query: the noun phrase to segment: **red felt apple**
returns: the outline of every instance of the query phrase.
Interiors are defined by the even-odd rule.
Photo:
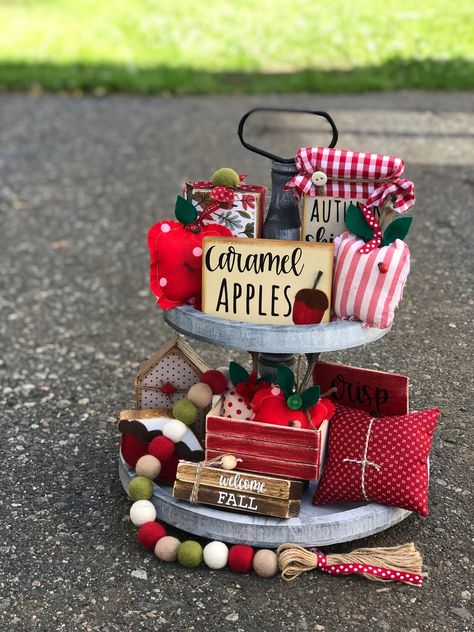
[[[223,236],[232,237],[232,232],[223,226],[216,224],[209,224],[192,230],[188,229],[180,222],[166,220],[156,224],[150,228],[148,236],[148,244],[150,252],[150,286],[157,299],[159,305],[164,311],[185,303],[200,307],[201,291],[202,241],[205,236]]]
[[[277,386],[259,391],[255,396],[253,402],[254,415],[253,420],[276,425],[280,425],[306,429],[318,428],[325,419],[331,419],[335,411],[335,406],[331,400],[324,398],[320,399],[315,405],[306,410],[298,409],[292,409],[288,404],[288,399],[282,389]],[[307,417],[308,412],[311,418],[312,426]]]

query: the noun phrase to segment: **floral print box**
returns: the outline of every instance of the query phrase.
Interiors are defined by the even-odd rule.
[[[236,238],[256,238],[260,236],[264,216],[266,188],[260,185],[248,185],[241,182],[232,192],[233,201],[221,203],[219,208],[203,221],[203,223],[218,223],[228,228]],[[214,187],[212,182],[187,182],[185,186],[186,197],[195,205],[199,213],[203,212],[212,202],[211,193]]]

